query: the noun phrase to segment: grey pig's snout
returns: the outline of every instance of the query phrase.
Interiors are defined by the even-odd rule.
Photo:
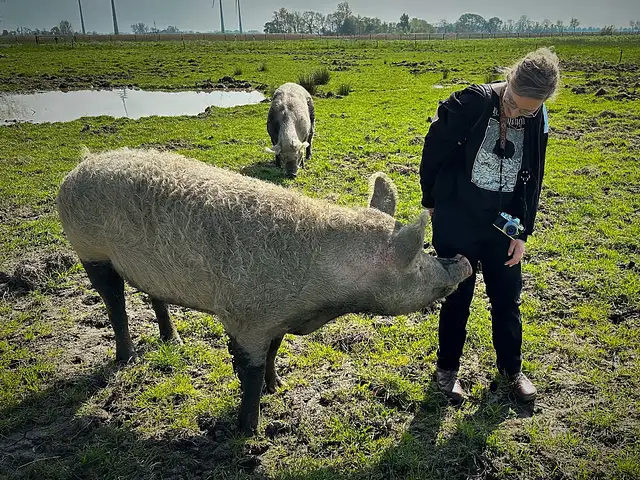
[[[471,265],[467,258],[460,254],[458,254],[452,258],[437,258],[440,263],[448,270],[453,266],[457,266],[461,267],[464,278],[468,277],[474,272]]]

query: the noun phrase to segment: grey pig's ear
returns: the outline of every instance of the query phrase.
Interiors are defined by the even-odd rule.
[[[369,204],[369,208],[375,208],[392,216],[396,215],[395,214],[397,203],[397,190],[395,185],[391,179],[385,174],[381,172],[372,174],[369,180],[369,189],[370,193]]]
[[[425,230],[429,217],[428,211],[423,211],[420,216],[417,222],[401,227],[393,236],[391,244],[394,252],[394,256],[401,268],[408,266],[411,262],[422,250],[424,246],[424,238]]]

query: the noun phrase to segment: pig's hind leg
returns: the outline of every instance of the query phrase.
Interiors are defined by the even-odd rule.
[[[183,344],[182,340],[179,335],[174,324],[170,318],[166,304],[162,301],[155,298],[151,297],[151,301],[152,307],[156,315],[158,321],[160,337],[163,341],[175,343],[181,345]]]
[[[272,340],[267,354],[265,374],[265,379],[266,389],[268,393],[275,393],[277,389],[282,383],[275,370],[275,359],[279,348],[283,339],[283,335]]]

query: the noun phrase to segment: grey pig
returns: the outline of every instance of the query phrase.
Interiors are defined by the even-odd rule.
[[[423,251],[424,232],[429,216],[425,210],[415,222],[404,226],[393,218],[397,201],[394,183],[383,173],[371,175],[369,208],[348,208],[302,195],[298,192],[165,151],[122,149],[96,154],[84,153],[84,159],[62,180],[57,199],[57,207],[66,236],[79,257],[92,284],[104,301],[115,333],[117,361],[128,361],[136,356],[129,332],[124,295],[124,280],[149,295],[159,323],[160,337],[166,341],[182,342],[168,314],[167,302],[216,315],[230,337],[229,348],[243,390],[239,418],[242,431],[250,434],[257,429],[263,380],[270,393],[280,384],[273,364],[284,334],[306,335],[346,313],[397,315],[417,311],[454,291],[458,284],[472,273],[466,257],[439,259]]]
[[[299,167],[304,167],[304,161],[309,160],[312,154],[311,146],[315,122],[315,112],[313,100],[311,96],[304,87],[294,83],[284,83],[274,93],[268,114],[267,123],[267,130],[271,140],[272,148],[266,148],[267,152],[275,154],[276,158],[276,164],[278,168],[284,167],[285,173],[288,177],[295,177]]]

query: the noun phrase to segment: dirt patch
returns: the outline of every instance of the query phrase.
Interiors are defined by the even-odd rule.
[[[626,310],[617,310],[612,313],[609,317],[609,321],[614,324],[617,325],[624,323],[631,323],[632,321],[637,323],[640,319],[640,309],[634,308],[630,308]]]
[[[194,144],[188,141],[182,140],[170,140],[166,142],[158,142],[144,143],[139,146],[142,148],[156,149],[162,151],[174,151],[180,149],[191,149],[195,148]]]
[[[616,112],[608,110],[604,110],[599,114],[599,118],[616,118],[620,116],[616,113]]]
[[[398,173],[405,176],[413,175],[417,175],[419,172],[418,167],[414,165],[391,164],[389,166],[389,170],[392,172]]]
[[[90,133],[94,135],[110,135],[118,133],[119,129],[117,125],[113,124],[94,127],[88,124],[84,124],[80,131],[82,133]]]
[[[77,261],[75,256],[69,253],[63,252],[59,252],[41,257],[27,258],[19,261],[14,270],[13,274],[8,274],[4,272],[0,272],[0,296],[16,296],[23,295],[31,291],[43,288],[48,280],[60,273],[68,271]]]
[[[39,218],[52,212],[54,208],[54,206],[48,203],[41,206],[37,210],[34,206],[24,205],[13,205],[9,204],[0,208],[0,223],[5,224],[27,222],[36,220]]]
[[[338,350],[348,353],[359,350],[369,348],[373,345],[376,334],[375,330],[373,326],[353,323],[341,323],[327,326],[323,329],[318,330],[312,334],[312,339],[325,345],[329,345]]]
[[[423,145],[424,143],[424,137],[422,136],[416,136],[410,140],[409,141],[409,145],[415,146],[418,145]]]
[[[28,76],[22,73],[7,77],[2,77],[0,80],[5,86],[7,90],[23,92],[29,91],[48,90],[72,90],[92,88],[107,89],[115,87],[126,87],[134,88],[136,85],[130,82],[132,75],[130,72],[116,72],[111,74],[97,75],[58,75],[46,74],[38,76]]]
[[[225,76],[215,81],[208,79],[196,82],[195,84],[197,88],[205,90],[224,89],[231,89],[240,90],[253,89],[263,91],[268,89],[268,86],[263,84],[253,84],[245,80],[236,79],[230,76]]]
[[[634,63],[614,63],[602,61],[595,61],[576,59],[572,59],[568,60],[561,60],[561,68],[565,71],[582,71],[588,73],[600,73],[604,70],[609,70],[617,72],[636,72],[640,70],[640,67]]]
[[[574,170],[574,174],[594,177],[598,177],[602,175],[602,171],[595,167],[591,166],[585,166],[581,168]]]

